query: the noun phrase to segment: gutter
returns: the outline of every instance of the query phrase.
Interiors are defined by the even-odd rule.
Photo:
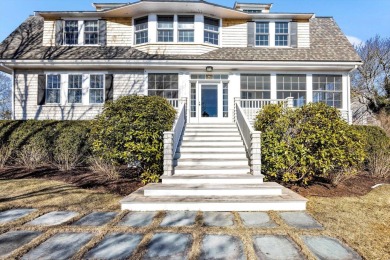
[[[5,63],[0,63],[0,71],[2,71],[8,74],[12,74],[13,73],[13,69],[12,69],[4,64]],[[4,69],[1,69],[2,68]]]

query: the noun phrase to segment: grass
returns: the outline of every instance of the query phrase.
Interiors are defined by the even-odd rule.
[[[0,180],[0,211],[11,208],[31,207],[39,209],[38,211],[16,221],[0,225],[0,234],[12,230],[32,230],[43,231],[42,235],[13,253],[9,258],[18,258],[55,234],[62,232],[94,232],[94,238],[82,248],[74,258],[79,259],[89,250],[99,243],[107,233],[116,232],[131,232],[144,234],[143,238],[133,254],[132,259],[141,259],[145,254],[148,243],[156,232],[173,232],[188,233],[192,235],[193,241],[188,253],[190,259],[198,259],[201,252],[200,247],[204,234],[220,234],[236,236],[243,242],[245,255],[249,259],[256,259],[251,237],[262,234],[272,234],[287,235],[298,245],[303,255],[309,259],[315,259],[301,239],[301,235],[326,235],[337,238],[349,245],[366,259],[389,259],[390,230],[387,224],[390,223],[390,186],[386,185],[376,189],[365,196],[359,197],[350,197],[328,198],[311,197],[308,206],[308,213],[312,215],[324,226],[324,230],[301,230],[290,227],[284,222],[276,212],[269,212],[270,217],[278,226],[274,228],[248,228],[244,226],[237,212],[234,212],[234,226],[228,227],[208,227],[203,225],[203,212],[198,212],[195,225],[183,227],[161,227],[160,224],[165,216],[166,212],[158,212],[150,226],[140,228],[124,227],[115,225],[129,212],[118,209],[120,196],[77,188],[72,185],[61,182],[32,179],[20,179],[18,180]],[[35,226],[27,227],[22,224],[53,210],[73,210],[81,214],[61,225],[51,227]],[[117,217],[106,225],[99,227],[81,227],[68,225],[93,211],[118,211]]]

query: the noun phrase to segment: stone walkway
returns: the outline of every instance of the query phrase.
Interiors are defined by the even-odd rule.
[[[252,259],[324,259],[362,259],[357,253],[337,239],[323,234],[323,226],[305,212],[282,212],[278,213],[252,212],[97,212],[81,213],[66,211],[58,211],[42,213],[33,209],[12,209],[7,211],[0,212],[0,258],[43,259],[115,259]]]

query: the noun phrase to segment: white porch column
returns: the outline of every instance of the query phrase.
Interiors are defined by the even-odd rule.
[[[308,73],[306,76],[306,103],[314,102],[313,101],[313,75],[312,73]]]
[[[271,73],[270,77],[271,85],[271,99],[277,99],[277,78],[276,73]]]
[[[234,119],[235,99],[235,98],[239,98],[241,97],[240,74],[239,72],[231,72],[229,76],[228,91],[228,103],[229,109],[228,107],[229,114],[229,118],[232,118],[232,122]]]

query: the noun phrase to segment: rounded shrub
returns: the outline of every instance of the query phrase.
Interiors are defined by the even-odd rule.
[[[315,179],[319,177],[328,179],[332,183],[336,184],[343,178],[356,172],[356,169],[363,160],[365,156],[364,145],[364,140],[359,132],[342,119],[339,111],[322,103],[311,103],[302,107],[293,110],[285,108],[280,105],[269,105],[259,112],[255,124],[255,129],[262,132],[262,172],[267,178],[280,181],[308,185]]]
[[[124,96],[113,102],[106,103],[102,114],[98,116],[92,127],[91,134],[93,147],[93,151],[96,155],[105,160],[120,165],[131,163],[135,163],[141,167],[145,171],[155,173],[153,174],[161,173],[163,168],[163,132],[171,129],[175,118],[176,112],[174,108],[164,98],[156,96],[133,96]]]

